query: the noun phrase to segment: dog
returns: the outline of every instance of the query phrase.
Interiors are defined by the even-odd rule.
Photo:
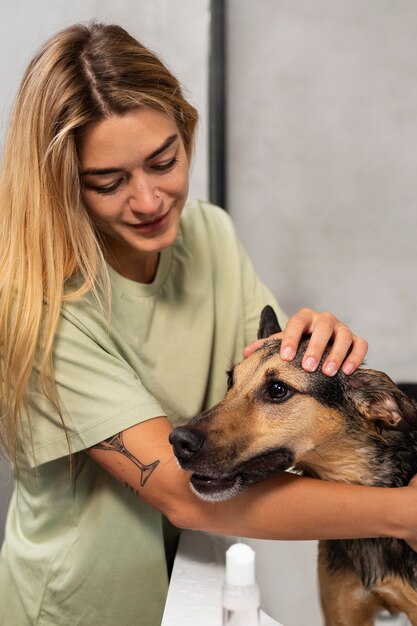
[[[300,365],[309,339],[303,338],[295,359],[290,362],[282,361],[279,354],[280,340],[271,339],[228,373],[228,390],[223,401],[172,431],[170,441],[180,466],[191,473],[190,484],[195,493],[205,500],[225,500],[274,473],[291,469],[318,479],[376,486],[395,487],[406,485],[417,470],[417,404],[400,390],[386,374],[361,367],[348,377],[341,372],[329,379],[320,370],[307,374]],[[326,626],[372,626],[375,617],[382,609],[392,613],[405,612],[413,626],[417,626],[417,555],[406,542],[393,538],[320,541],[318,564],[321,600]],[[261,315],[258,337],[266,339],[281,330],[272,307],[265,307]]]

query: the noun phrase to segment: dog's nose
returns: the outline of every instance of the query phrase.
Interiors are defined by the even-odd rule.
[[[177,427],[169,434],[169,440],[173,447],[175,455],[182,460],[190,460],[201,448],[204,442],[205,438],[199,431],[184,427]]]

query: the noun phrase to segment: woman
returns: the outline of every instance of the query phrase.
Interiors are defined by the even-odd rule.
[[[31,63],[23,79],[11,121],[0,186],[1,241],[0,250],[0,338],[2,353],[2,443],[16,469],[16,488],[11,502],[0,562],[0,625],[158,625],[161,620],[167,586],[166,549],[169,553],[168,518],[175,526],[257,537],[301,539],[395,535],[414,541],[417,511],[412,488],[387,490],[329,484],[289,475],[272,478],[225,503],[203,503],[189,490],[188,477],[176,464],[167,438],[173,426],[219,400],[225,392],[225,371],[255,337],[260,309],[269,302],[284,316],[254,272],[225,213],[203,202],[186,203],[190,162],[197,114],[184,99],[177,81],[158,59],[118,26],[71,26],[48,41]],[[341,366],[348,375],[362,362],[367,345],[332,316],[305,309],[289,320],[282,341],[282,358],[293,359],[302,333],[312,334],[303,367],[315,370],[330,339],[334,344],[322,368],[330,376]]]

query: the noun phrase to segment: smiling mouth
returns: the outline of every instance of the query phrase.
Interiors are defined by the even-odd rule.
[[[171,212],[170,208],[166,213],[161,216],[149,221],[138,223],[140,224],[130,224],[135,230],[139,230],[142,232],[146,232],[150,231],[157,230],[165,226],[169,218]]]
[[[247,487],[263,480],[275,473],[286,470],[293,466],[294,462],[294,456],[292,451],[288,448],[282,447],[256,456],[244,462],[233,471],[229,473],[211,474],[205,474],[193,473],[190,479],[190,483],[193,490],[201,499],[219,501],[228,499],[236,495]]]

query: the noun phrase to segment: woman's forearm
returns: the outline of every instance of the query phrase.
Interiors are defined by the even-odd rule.
[[[417,490],[411,487],[392,489],[351,485],[307,478],[286,473],[271,478],[250,488],[245,492],[229,501],[218,503],[200,503],[196,518],[199,528],[224,534],[268,539],[295,540],[352,538],[384,536],[393,536],[417,542]],[[185,518],[184,525],[188,526]]]

